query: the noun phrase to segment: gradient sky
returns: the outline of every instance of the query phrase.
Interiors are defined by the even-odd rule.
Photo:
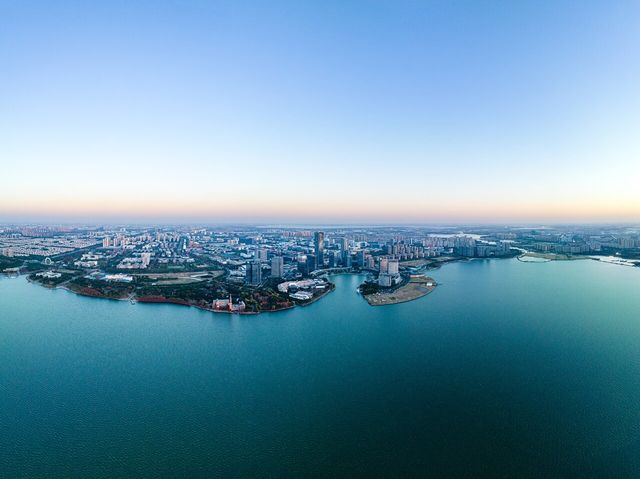
[[[266,2],[162,1],[0,1],[0,220],[33,219],[174,219],[216,221],[450,222],[477,221],[640,221],[640,1],[604,1],[317,1]]]

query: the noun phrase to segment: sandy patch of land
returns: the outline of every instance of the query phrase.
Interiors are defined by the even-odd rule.
[[[434,279],[426,276],[421,276],[417,277],[412,277],[407,283],[392,291],[383,291],[367,295],[365,297],[369,304],[375,306],[382,305],[395,304],[414,300],[429,294],[437,285]]]

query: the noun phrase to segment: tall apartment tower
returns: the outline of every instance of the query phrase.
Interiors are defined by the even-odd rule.
[[[324,263],[324,232],[314,232],[314,243],[316,260],[317,268],[322,270]]]
[[[347,268],[351,268],[352,266],[352,258],[350,253],[347,249],[342,252],[342,261],[343,267]]]
[[[279,256],[274,256],[271,260],[271,275],[272,277],[281,278],[283,275],[283,257]]]
[[[250,285],[256,286],[261,284],[262,280],[262,276],[261,265],[260,261],[252,261],[246,264],[246,269],[245,282]]]
[[[318,269],[318,264],[315,255],[308,254],[306,257],[306,263],[307,273],[310,273],[315,270]]]
[[[389,259],[384,257],[383,257],[379,259],[379,273],[381,274],[385,274],[389,272]]]
[[[395,275],[399,273],[399,260],[397,259],[389,259],[388,262],[388,273],[392,275]]]

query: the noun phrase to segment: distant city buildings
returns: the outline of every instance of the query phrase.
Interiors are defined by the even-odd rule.
[[[12,267],[21,261],[33,268],[55,265],[62,271],[75,271],[86,276],[93,274],[120,271],[147,278],[151,273],[162,275],[182,272],[173,284],[186,284],[207,281],[217,285],[231,284],[267,288],[273,288],[276,281],[263,282],[263,271],[269,270],[272,278],[284,281],[300,281],[321,276],[326,268],[362,269],[381,287],[392,287],[413,270],[425,268],[433,258],[489,258],[514,256],[526,251],[544,254],[620,256],[640,261],[640,226],[581,226],[525,228],[521,227],[482,227],[465,232],[459,227],[444,228],[390,227],[327,228],[323,231],[304,230],[296,228],[264,227],[213,228],[181,226],[122,227],[92,227],[62,228],[42,226],[0,226],[0,266]],[[247,302],[254,309],[257,300],[269,302],[268,295],[260,295],[254,289],[257,298]],[[221,287],[214,291],[223,299],[229,291]]]
[[[50,257],[72,252],[77,249],[82,249],[94,246],[98,244],[97,240],[87,235],[81,238],[70,235],[66,236],[56,233],[56,236],[46,237],[40,229],[35,235],[26,237],[21,234],[15,233],[11,233],[0,235],[0,255],[8,257],[27,257],[31,256]]]

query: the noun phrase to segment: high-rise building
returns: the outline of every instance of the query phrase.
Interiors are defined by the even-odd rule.
[[[340,255],[340,251],[336,250],[332,251],[329,257],[329,268],[333,268],[337,267],[339,260]]]
[[[382,274],[388,273],[389,259],[387,258],[382,257],[379,261],[379,273]]]
[[[303,275],[307,275],[309,271],[308,270],[307,266],[306,257],[304,256],[300,256],[297,260],[297,269],[299,273]]]
[[[271,260],[271,275],[272,277],[281,278],[283,275],[284,271],[283,264],[284,266],[283,257],[279,256],[274,256]]]
[[[349,241],[347,237],[343,237],[342,239],[341,237],[341,249],[344,251],[348,251],[349,247]]]
[[[364,250],[361,250],[357,252],[357,256],[356,260],[358,265],[362,268],[366,267],[366,254]]]
[[[266,261],[267,259],[267,250],[263,248],[258,248],[260,249],[256,249],[254,256],[255,259],[259,261]]]
[[[124,248],[126,246],[127,242],[127,238],[120,234],[113,238],[113,244],[111,244],[115,247],[120,247]]]
[[[250,285],[256,286],[262,284],[262,274],[261,265],[260,261],[254,261],[247,263],[246,267],[245,282]]]
[[[342,263],[343,267],[347,268],[351,268],[352,266],[352,258],[350,253],[348,250],[344,250],[342,254]]]
[[[105,236],[103,239],[102,246],[105,248],[107,248],[111,246],[111,240],[109,236]]]
[[[308,274],[317,269],[317,264],[315,255],[307,255],[306,260],[307,270]]]
[[[387,272],[391,275],[395,275],[399,273],[399,263],[398,259],[389,259],[388,262],[388,270]]]
[[[366,258],[366,267],[369,269],[374,269],[375,267],[375,260],[373,256],[369,255],[367,255]]]
[[[318,269],[322,269],[324,266],[324,232],[314,232],[314,244],[316,260],[317,261],[316,265]]]
[[[151,253],[149,252],[143,252],[141,255],[142,263],[143,267],[148,267],[150,263],[151,255]]]

